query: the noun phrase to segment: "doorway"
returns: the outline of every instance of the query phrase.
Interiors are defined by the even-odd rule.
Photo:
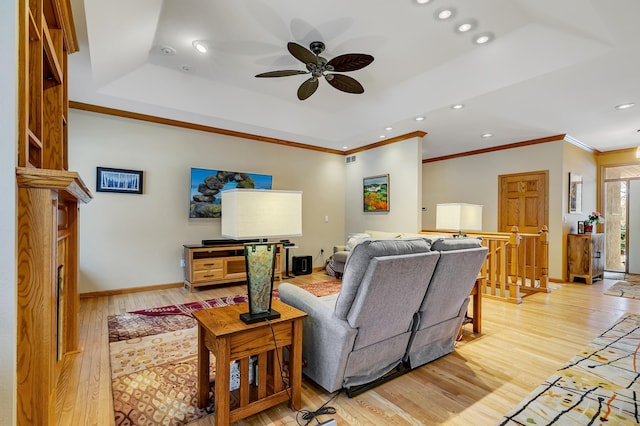
[[[620,272],[635,274],[640,274],[640,165],[627,165],[604,167],[604,197],[605,239],[605,271]]]
[[[531,172],[505,175],[498,176],[499,181],[498,232],[511,232],[512,226],[517,226],[520,233],[537,234],[544,225],[548,225],[548,171]],[[526,273],[530,276],[541,276],[540,266],[543,262],[543,250],[526,250],[524,244],[519,247],[520,256],[524,256],[524,266]],[[511,257],[509,253],[507,262],[511,264]]]

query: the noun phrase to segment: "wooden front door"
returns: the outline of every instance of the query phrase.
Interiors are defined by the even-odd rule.
[[[517,226],[520,233],[537,233],[543,225],[548,225],[548,171],[535,172],[504,175],[499,175],[499,213],[498,232],[510,232],[513,226]]]
[[[524,173],[499,176],[499,193],[498,232],[511,232],[513,226],[517,226],[519,233],[537,234],[543,226],[548,224],[548,171],[540,171],[536,172]],[[524,273],[528,277],[540,277],[542,273],[541,267],[544,262],[544,252],[535,247],[525,247],[526,242],[531,240],[522,239],[518,251],[519,262],[512,263],[512,254],[509,250],[508,261],[508,269],[511,275],[520,276]],[[528,284],[534,287],[535,283]]]

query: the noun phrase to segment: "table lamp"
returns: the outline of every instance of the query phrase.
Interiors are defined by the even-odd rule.
[[[436,205],[436,229],[440,230],[459,231],[454,237],[467,237],[462,231],[480,231],[482,228],[482,205],[469,204],[465,203],[445,203]]]
[[[257,190],[251,189],[234,189],[221,192],[221,236],[236,239],[258,239],[262,242],[245,243],[244,247],[247,281],[249,312],[240,315],[240,319],[248,324],[281,317],[279,313],[271,308],[274,274],[276,258],[277,243],[266,242],[267,238],[302,236],[302,191]]]

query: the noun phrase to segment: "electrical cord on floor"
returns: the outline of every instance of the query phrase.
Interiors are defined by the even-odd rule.
[[[296,415],[296,422],[301,426],[305,426],[310,424],[315,419],[318,424],[321,422],[316,417],[323,415],[330,415],[336,413],[336,408],[326,405],[337,398],[341,391],[339,391],[334,395],[315,411],[303,410],[299,410]],[[290,386],[287,386],[285,381],[283,367],[279,355],[275,333],[271,322],[266,318],[266,322],[270,328],[274,344],[276,357],[278,362],[283,387],[284,387],[287,393],[289,401],[289,405],[292,406],[292,397],[290,391]],[[305,423],[300,423],[300,418],[307,421]]]
[[[290,392],[290,386],[287,386],[284,375],[283,365],[280,360],[276,337],[272,324],[269,319],[265,319],[265,320],[269,327],[271,331],[275,350],[275,353],[279,367],[281,380],[283,387],[287,393],[289,404],[289,406],[292,406],[292,396]],[[290,379],[289,382],[290,385]]]
[[[321,422],[316,418],[322,415],[329,415],[336,414],[336,409],[332,406],[328,406],[329,403],[337,398],[341,392],[341,390],[339,390],[328,400],[323,404],[315,411],[303,410],[299,410],[296,416],[296,421],[298,425],[302,426],[306,426],[310,424],[315,419],[318,425]],[[307,421],[304,423],[300,423],[300,418]]]

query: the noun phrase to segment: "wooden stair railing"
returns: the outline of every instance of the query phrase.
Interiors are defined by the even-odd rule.
[[[524,296],[538,292],[550,293],[548,274],[548,228],[544,225],[537,234],[520,233],[515,225],[510,232],[491,232],[487,233],[475,232],[468,232],[468,236],[480,237],[484,246],[488,248],[487,258],[481,269],[481,276],[486,277],[483,281],[483,296],[502,300],[513,303],[521,303]],[[420,234],[453,235],[457,233],[437,230],[423,230]]]

